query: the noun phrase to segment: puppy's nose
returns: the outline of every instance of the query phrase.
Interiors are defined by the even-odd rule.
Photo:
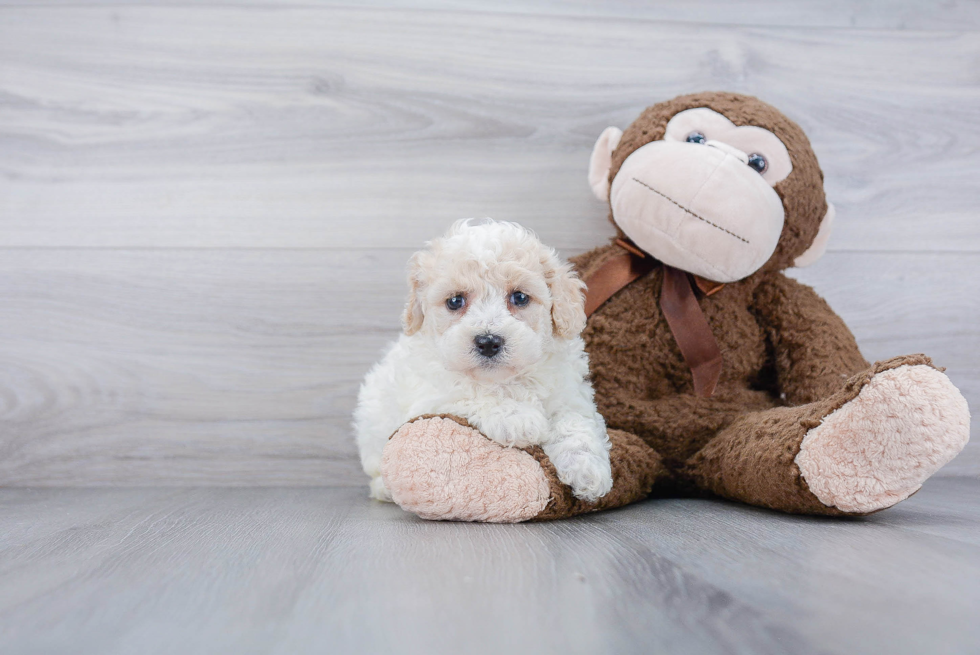
[[[490,334],[482,334],[475,337],[474,342],[477,350],[483,357],[491,358],[497,355],[501,349],[504,343],[504,339],[498,335]]]

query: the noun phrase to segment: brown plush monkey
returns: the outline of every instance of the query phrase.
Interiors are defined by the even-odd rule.
[[[969,411],[965,400],[944,374],[921,354],[867,364],[845,324],[813,290],[783,275],[783,269],[812,263],[825,248],[834,212],[823,192],[823,176],[803,130],[774,108],[754,98],[730,93],[704,93],[679,97],[650,107],[624,131],[608,127],[595,145],[588,179],[597,196],[609,202],[618,240],[574,259],[588,285],[586,342],[597,404],[609,427],[614,489],[593,505],[573,498],[541,451],[504,449],[453,417],[426,417],[403,426],[391,439],[384,453],[383,475],[396,503],[427,518],[496,521],[543,520],[619,506],[650,496],[710,494],[787,512],[830,515],[870,513],[903,500],[962,449],[969,437]]]

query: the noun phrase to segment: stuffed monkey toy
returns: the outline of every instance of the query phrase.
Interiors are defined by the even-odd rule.
[[[845,324],[813,290],[784,275],[784,269],[813,263],[826,247],[835,212],[824,196],[822,171],[802,129],[776,109],[752,97],[730,93],[705,93],[683,96],[648,107],[625,131],[610,127],[597,140],[590,163],[589,182],[599,198],[608,202],[617,239],[572,260],[587,284],[585,340],[598,409],[606,421],[612,446],[613,489],[596,503],[573,498],[541,450],[502,448],[455,417],[422,417],[398,429],[384,450],[382,472],[395,503],[425,518],[506,522],[553,519],[620,506],[652,496],[711,495],[790,513],[830,515],[868,514],[900,503],[963,448],[969,437],[969,413],[966,400],[927,356],[912,354],[869,365]]]

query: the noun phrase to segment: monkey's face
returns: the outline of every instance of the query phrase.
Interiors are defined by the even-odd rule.
[[[780,242],[785,220],[783,200],[773,187],[793,173],[793,161],[783,142],[772,131],[753,125],[738,126],[722,114],[703,106],[680,111],[668,119],[661,138],[637,147],[625,159],[608,187],[609,162],[623,132],[609,127],[596,144],[589,177],[597,194],[604,198],[608,192],[614,222],[636,245],[666,264],[718,282],[734,282],[752,274],[768,262]]]

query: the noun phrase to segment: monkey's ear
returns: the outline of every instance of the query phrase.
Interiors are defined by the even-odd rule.
[[[424,319],[424,314],[422,302],[422,280],[424,252],[417,252],[410,259],[408,269],[409,296],[403,314],[402,321],[405,334],[411,336],[421,329]]]
[[[609,181],[608,177],[611,165],[611,155],[619,143],[623,133],[618,127],[607,127],[601,134],[595,144],[591,155],[588,179],[592,189],[598,199],[604,201],[608,200],[609,188]]]
[[[835,216],[835,208],[829,201],[827,204],[828,208],[826,213],[822,220],[817,234],[809,248],[794,260],[794,266],[799,267],[806,267],[816,262],[823,255],[826,250],[832,230],[833,223]]]

